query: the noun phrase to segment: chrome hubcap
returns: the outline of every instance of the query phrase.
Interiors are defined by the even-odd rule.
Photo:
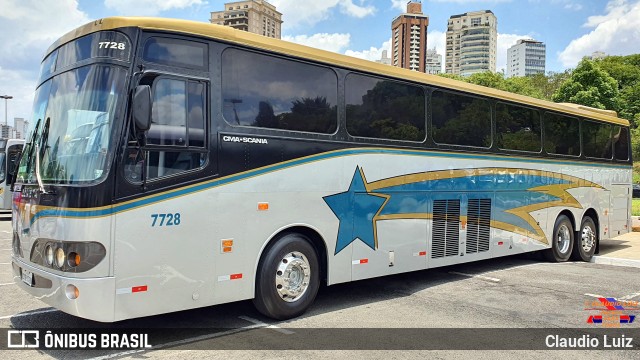
[[[595,242],[596,236],[594,230],[589,225],[585,225],[587,226],[584,226],[581,232],[581,245],[584,251],[584,252],[589,253],[595,244]]]
[[[558,230],[556,235],[557,239],[558,251],[563,254],[567,253],[569,249],[570,245],[570,229],[565,225],[561,225]]]
[[[284,301],[291,302],[295,301],[301,297],[307,291],[310,280],[310,268],[308,260],[301,252],[290,252],[280,262],[276,271],[275,282],[276,289],[279,295]]]

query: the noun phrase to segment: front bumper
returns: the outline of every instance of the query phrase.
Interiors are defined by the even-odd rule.
[[[48,272],[25,263],[18,258],[12,257],[13,276],[14,282],[27,293],[55,308],[72,315],[87,319],[103,322],[114,322],[115,290],[115,277],[89,278],[70,278]],[[23,282],[21,276],[24,268],[33,274],[34,281],[32,287]],[[79,296],[75,299],[70,299],[66,292],[67,285],[73,285],[79,289]]]

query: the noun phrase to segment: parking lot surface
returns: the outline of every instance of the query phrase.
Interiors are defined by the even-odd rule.
[[[570,351],[487,350],[470,352],[462,350],[405,350],[393,347],[388,343],[413,344],[414,349],[437,348],[437,336],[420,336],[421,329],[446,328],[448,336],[464,336],[473,344],[474,336],[456,329],[477,329],[478,337],[493,337],[494,348],[519,348],[502,344],[510,339],[496,329],[539,329],[531,332],[533,337],[565,328],[581,328],[588,332],[602,331],[602,324],[588,323],[589,317],[601,313],[586,306],[602,297],[631,301],[640,300],[640,268],[573,262],[558,264],[547,263],[532,256],[518,256],[397,275],[321,288],[315,303],[305,315],[289,321],[275,322],[260,315],[249,301],[240,302],[108,324],[97,323],[74,317],[51,308],[20,290],[13,282],[10,261],[11,250],[10,221],[0,221],[0,327],[4,332],[8,329],[97,329],[103,331],[122,329],[156,329],[151,349],[131,351],[121,350],[82,351],[76,350],[2,350],[2,359],[49,358],[182,358],[193,356],[209,358],[293,359],[314,357],[348,359],[385,357],[390,359],[409,358],[514,358],[582,358],[587,355],[602,358],[640,358],[640,339],[633,339],[633,350],[611,351],[590,350]],[[638,333],[639,321],[621,325],[621,329]],[[420,338],[411,343],[406,334],[413,334]],[[385,336],[378,341],[366,337]]]

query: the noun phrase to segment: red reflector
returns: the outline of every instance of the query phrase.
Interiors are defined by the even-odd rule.
[[[140,286],[132,287],[132,292],[134,293],[139,292],[143,292],[147,291],[148,288],[147,285],[143,285],[145,286]]]
[[[420,253],[419,251],[419,256],[426,256],[427,252],[425,251],[421,251]]]
[[[502,242],[498,242],[498,245],[501,246],[505,243]]]
[[[231,280],[240,279],[244,276],[243,275],[242,273],[237,273],[239,274],[231,274],[230,277]]]
[[[364,264],[368,263],[368,259],[361,259],[360,262],[360,264]]]

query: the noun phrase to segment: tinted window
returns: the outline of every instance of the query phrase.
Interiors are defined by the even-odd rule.
[[[546,113],[544,118],[545,136],[545,150],[549,153],[555,154],[579,156],[580,154],[580,149],[579,124],[578,119],[551,113]]]
[[[535,152],[539,152],[542,146],[541,137],[541,119],[538,111],[532,109],[501,103],[496,104],[496,142],[498,147],[502,149],[517,150]]]
[[[612,157],[611,128],[610,124],[599,123],[588,121],[583,121],[582,128],[583,150],[585,156],[594,158],[611,159]]]
[[[613,126],[613,135],[615,158],[618,160],[629,160],[629,130],[630,129],[618,126]]]
[[[337,76],[331,69],[229,48],[222,55],[222,79],[223,113],[225,119],[229,124],[320,133],[333,133],[337,127]]]
[[[46,58],[45,58],[41,64],[40,72],[39,81],[40,82],[44,81],[47,77],[55,71],[55,66],[57,58],[58,51],[57,50],[53,52]]]
[[[491,108],[488,101],[478,98],[463,95],[440,91],[434,91],[431,98],[433,133],[433,138],[435,142],[442,144],[465,145],[479,147],[491,147]]]
[[[425,102],[424,91],[418,87],[387,80],[366,76],[352,74],[347,77],[346,84],[346,107],[347,129],[350,134],[354,136],[414,141],[422,141],[425,137]]]
[[[206,153],[191,151],[146,151],[143,159],[142,152],[137,149],[128,149],[124,172],[126,177],[129,181],[136,182],[142,181],[143,173],[147,180],[154,179],[186,172],[190,170],[201,168],[205,165],[207,156]]]
[[[195,82],[168,78],[160,78],[154,83],[153,90],[152,123],[147,135],[147,143],[157,145],[190,146],[204,147],[204,84]]]
[[[148,39],[145,44],[143,54],[143,59],[147,61],[170,66],[192,68],[203,70],[208,70],[208,48],[207,44],[177,39],[153,37]]]
[[[58,51],[56,62],[56,70],[64,67],[89,58],[111,58],[128,61],[130,56],[131,46],[129,41],[125,35],[111,31],[105,31],[85,36],[67,44],[61,47]]]

